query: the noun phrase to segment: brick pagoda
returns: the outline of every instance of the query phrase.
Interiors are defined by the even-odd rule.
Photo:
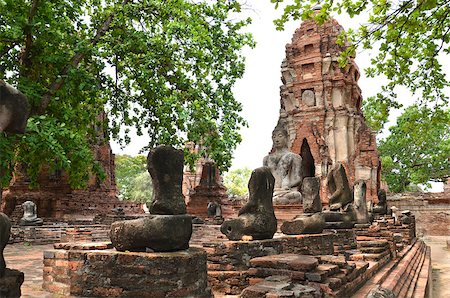
[[[316,176],[321,178],[321,196],[323,203],[327,203],[326,182],[326,174],[337,161],[343,163],[349,178],[350,186],[357,180],[362,179],[367,183],[367,198],[375,201],[380,182],[380,172],[381,168],[376,146],[375,133],[371,131],[365,123],[361,109],[362,103],[361,90],[357,84],[360,74],[358,68],[352,58],[344,69],[339,67],[338,58],[344,47],[336,43],[338,36],[343,30],[336,20],[332,19],[321,25],[311,20],[303,22],[294,35],[291,43],[286,45],[286,57],[281,66],[283,84],[280,89],[281,100],[280,119],[287,123],[289,135],[289,143],[291,151],[300,154],[303,159],[303,172],[305,177]]]

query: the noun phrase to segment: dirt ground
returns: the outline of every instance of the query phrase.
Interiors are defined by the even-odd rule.
[[[427,236],[422,238],[431,248],[432,270],[432,291],[430,297],[450,297],[450,240],[450,236]]]

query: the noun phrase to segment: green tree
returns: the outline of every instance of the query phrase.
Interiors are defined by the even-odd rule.
[[[134,177],[131,182],[129,192],[130,200],[138,202],[142,202],[151,203],[152,201],[153,187],[151,182],[151,178],[148,171],[141,173]]]
[[[375,115],[371,118],[372,126],[376,131],[386,122],[390,109],[400,107],[395,90],[395,86],[404,86],[421,99],[416,103],[420,105],[432,104],[437,111],[448,105],[448,98],[444,89],[450,85],[441,62],[447,60],[450,49],[450,3],[446,0],[418,1],[407,0],[391,1],[365,0],[326,0],[320,1],[321,8],[319,12],[313,12],[318,0],[270,0],[278,7],[281,2],[283,6],[283,12],[280,18],[274,21],[278,29],[282,30],[285,23],[289,20],[313,18],[319,22],[323,22],[332,14],[346,14],[351,17],[358,15],[367,16],[366,22],[356,30],[348,30],[345,38],[351,42],[340,58],[341,65],[345,65],[348,57],[354,56],[357,48],[364,49],[376,50],[376,56],[370,60],[372,66],[365,70],[369,77],[385,76],[389,82],[382,87],[382,91],[365,106],[368,117]],[[339,41],[344,42],[345,37]]]
[[[434,111],[429,108],[414,105],[407,108],[404,112],[397,120],[397,124],[389,129],[391,134],[385,139],[381,141],[378,148],[382,158],[383,172],[383,176],[389,186],[390,191],[397,192],[402,192],[414,188],[414,185],[421,184],[426,184],[430,181],[441,182],[445,182],[450,175],[450,110],[442,111]]]
[[[245,167],[246,168],[241,168],[228,171],[223,177],[225,186],[229,194],[232,195],[241,197],[248,193],[248,182],[250,178],[252,172],[249,168]]]
[[[147,164],[145,156],[140,155],[136,156],[124,155],[116,155],[115,159],[116,171],[116,182],[119,189],[119,195],[122,199],[140,202],[150,202],[152,195],[152,188],[151,179],[147,169]]]
[[[184,0],[64,0],[0,0],[0,77],[22,91],[30,99],[31,115],[27,133],[23,136],[0,135],[1,165],[7,171],[1,178],[1,185],[8,185],[16,161],[26,162],[33,180],[43,164],[52,164],[69,172],[71,185],[83,187],[91,172],[98,172],[89,149],[90,145],[96,143],[99,130],[127,144],[129,127],[135,127],[139,135],[147,133],[152,141],[149,145],[168,144],[180,147],[188,140],[203,144],[212,158],[224,169],[229,166],[232,152],[241,139],[238,128],[246,124],[240,115],[241,105],[234,99],[231,89],[237,79],[243,75],[244,63],[240,50],[246,45],[253,46],[251,35],[240,32],[250,21],[230,20],[229,15],[240,11],[240,4],[235,0],[196,1]],[[110,122],[99,120],[98,115],[105,109]],[[125,131],[125,136],[121,137],[120,131]]]

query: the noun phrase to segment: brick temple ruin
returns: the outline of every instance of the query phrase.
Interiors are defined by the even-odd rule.
[[[141,205],[133,202],[120,201],[117,196],[118,192],[115,180],[115,156],[112,152],[110,145],[99,129],[97,143],[91,146],[95,160],[99,163],[105,174],[105,178],[102,182],[96,176],[91,176],[85,189],[75,189],[71,188],[68,182],[66,174],[62,171],[52,171],[51,173],[48,169],[42,169],[38,177],[38,187],[30,189],[30,180],[26,173],[26,169],[22,166],[15,174],[9,187],[3,191],[3,197],[1,210],[10,217],[13,222],[18,221],[23,214],[22,205],[25,201],[33,201],[37,206],[38,215],[46,220],[51,222],[58,221],[62,221],[79,220],[85,218],[90,219],[97,215],[111,214],[111,209],[121,207],[126,213],[131,214],[143,213]],[[105,117],[104,113],[98,117]]]
[[[11,242],[50,243],[54,243],[54,248],[43,252],[43,279],[42,288],[48,292],[64,295],[99,297],[220,297],[234,294],[244,298],[331,297],[374,297],[383,292],[395,297],[432,297],[430,248],[416,236],[416,216],[405,209],[411,205],[397,203],[403,213],[375,215],[373,221],[348,228],[324,229],[321,233],[287,235],[277,230],[273,238],[257,240],[250,237],[243,237],[239,240],[227,240],[218,224],[193,224],[188,250],[161,252],[150,250],[139,251],[115,250],[110,240],[110,223],[101,225],[77,225],[32,227],[16,234],[17,226],[13,226]],[[373,200],[379,187],[379,163],[373,135],[363,123],[360,91],[356,83],[358,72],[353,60],[344,71],[337,66],[336,58],[340,50],[334,42],[341,28],[334,19],[320,26],[311,21],[304,22],[294,35],[293,43],[287,46],[287,59],[283,64],[282,109],[280,117],[289,123],[290,150],[303,157],[305,174],[321,178],[319,191],[322,204],[327,205],[328,191],[324,182],[327,173],[335,163],[342,162],[348,174],[351,187],[356,180],[363,179],[367,184],[367,198]],[[193,190],[214,187],[218,173],[211,163],[200,161],[199,166],[191,176],[184,175],[184,192],[188,182],[191,189],[186,206],[187,214],[204,213],[205,203],[212,198],[199,191],[197,199]],[[274,211],[279,223],[299,210],[288,207]],[[152,221],[152,215],[141,215],[139,221]],[[448,205],[448,192],[441,203]],[[140,233],[133,233],[131,237],[139,240]],[[145,233],[152,233],[153,229],[146,229]],[[127,225],[123,222],[111,226]],[[237,207],[232,217],[237,217]],[[269,188],[264,184],[261,189]]]
[[[335,20],[331,20],[322,25],[310,20],[302,23],[300,27],[296,30],[291,43],[286,45],[286,58],[281,65],[282,79],[283,84],[280,89],[281,101],[280,119],[287,122],[289,135],[289,142],[291,151],[301,155],[303,160],[303,172],[305,177],[312,176],[320,177],[321,185],[321,196],[323,203],[327,203],[327,197],[325,181],[329,169],[337,162],[341,162],[345,167],[351,187],[359,178],[366,182],[368,199],[376,202],[377,191],[380,186],[380,175],[381,167],[376,146],[375,133],[370,130],[365,123],[361,109],[362,105],[362,94],[357,82],[360,76],[358,68],[354,60],[350,58],[346,68],[339,68],[338,58],[345,46],[339,46],[336,42],[338,36],[344,29]]]

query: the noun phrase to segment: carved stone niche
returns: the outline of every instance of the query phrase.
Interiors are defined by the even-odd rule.
[[[315,94],[313,90],[306,89],[308,90],[303,90],[302,95],[302,100],[303,104],[304,104],[309,107],[312,107],[316,105],[315,96]]]

